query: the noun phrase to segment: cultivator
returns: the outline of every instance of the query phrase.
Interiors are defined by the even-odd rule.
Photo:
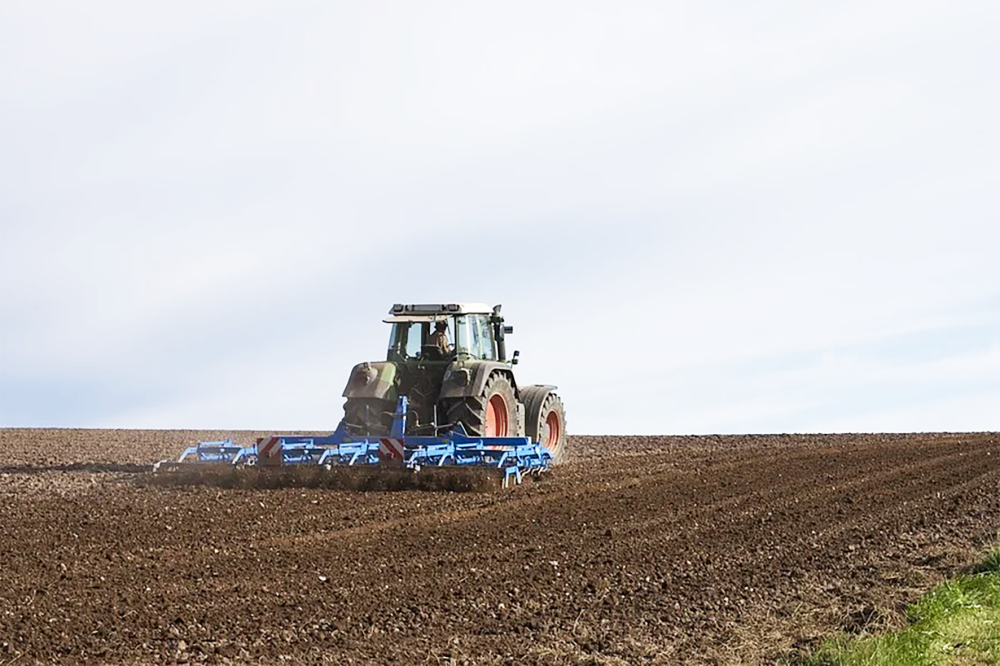
[[[188,469],[194,465],[256,466],[262,468],[299,465],[319,467],[327,469],[354,467],[371,468],[375,466],[405,470],[418,474],[422,468],[460,468],[480,470],[502,476],[504,487],[521,483],[525,476],[539,474],[547,470],[553,461],[552,453],[547,447],[526,437],[469,436],[461,423],[442,436],[405,436],[408,401],[406,396],[399,396],[391,430],[387,437],[351,435],[343,422],[331,435],[277,435],[260,439],[255,446],[244,447],[230,440],[202,442],[185,450],[176,463],[161,460],[153,470]]]

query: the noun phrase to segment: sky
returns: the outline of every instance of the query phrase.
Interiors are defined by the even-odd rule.
[[[1000,57],[1000,3],[988,1],[698,2],[252,2],[0,2],[0,426],[332,430],[342,417],[342,391],[354,363],[384,358],[389,328],[382,320],[393,302],[501,302],[520,355],[518,382],[558,384],[571,434],[1000,431]]]

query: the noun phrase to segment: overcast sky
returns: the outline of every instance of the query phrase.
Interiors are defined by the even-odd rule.
[[[1000,430],[1000,2],[776,2],[22,2],[0,0],[0,426],[334,429],[342,414],[342,391],[353,363],[384,358],[389,326],[380,322],[393,302],[502,302],[521,355],[519,382],[559,384],[573,434],[641,434]]]

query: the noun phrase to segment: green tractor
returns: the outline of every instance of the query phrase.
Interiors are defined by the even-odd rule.
[[[505,336],[513,333],[513,328],[504,324],[500,305],[471,304],[395,304],[384,321],[392,325],[386,361],[358,363],[353,369],[343,395],[346,399],[343,425],[349,434],[357,436],[389,436],[399,395],[406,395],[408,400],[406,436],[437,436],[455,429],[459,423],[468,435],[487,437],[526,436],[546,446],[557,463],[562,458],[567,437],[563,404],[551,385],[517,385],[512,368],[518,361],[518,352],[507,358]]]

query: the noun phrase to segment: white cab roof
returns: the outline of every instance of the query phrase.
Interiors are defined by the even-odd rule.
[[[455,315],[466,314],[489,314],[493,313],[493,308],[483,303],[451,303],[447,304],[394,304],[389,313],[390,317],[383,321],[390,323],[410,321],[432,321]]]

